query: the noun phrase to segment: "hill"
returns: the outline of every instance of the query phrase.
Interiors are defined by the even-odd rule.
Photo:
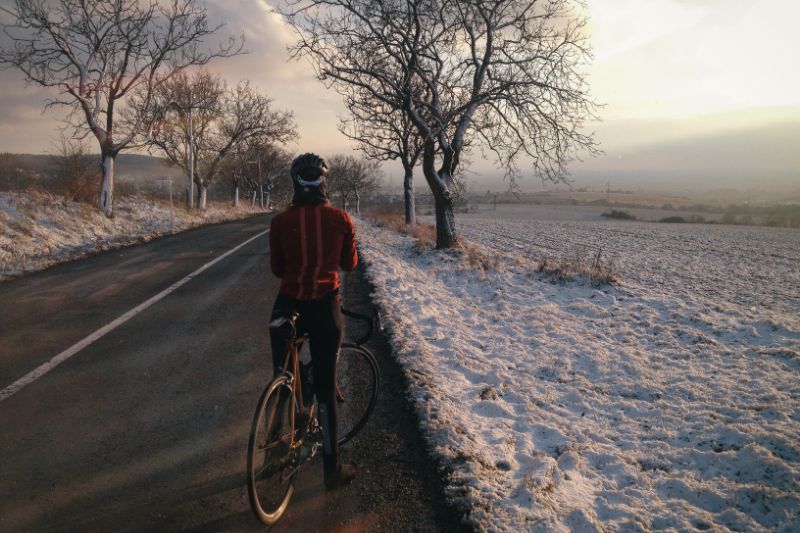
[[[116,179],[137,181],[141,179],[156,178],[167,176],[170,172],[177,176],[178,172],[175,168],[171,170],[167,159],[146,155],[121,153],[116,160]],[[8,154],[17,160],[19,166],[42,175],[47,175],[52,172],[54,164],[54,156],[49,154]],[[98,154],[98,166],[100,161]]]

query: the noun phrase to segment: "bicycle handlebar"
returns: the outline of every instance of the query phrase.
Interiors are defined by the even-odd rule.
[[[376,312],[372,317],[354,312],[341,307],[342,314],[349,317],[366,322],[368,326],[368,331],[364,336],[354,341],[355,344],[360,346],[369,340],[372,336],[376,328],[380,331],[380,317]]]

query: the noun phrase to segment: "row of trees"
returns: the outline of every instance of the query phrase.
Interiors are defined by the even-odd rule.
[[[419,164],[435,200],[437,247],[451,247],[456,241],[453,209],[458,176],[471,149],[492,152],[513,185],[523,159],[545,180],[565,180],[568,163],[582,151],[594,154],[596,146],[592,136],[581,133],[584,120],[594,116],[595,105],[589,97],[581,67],[590,56],[577,0],[285,0],[280,9],[299,37],[291,53],[310,60],[320,80],[341,93],[348,110],[339,127],[374,161],[400,159],[405,169],[406,221],[413,223],[413,169]],[[218,38],[220,26],[209,26],[205,10],[193,0],[16,0],[12,9],[2,9],[14,20],[2,27],[14,46],[0,51],[0,63],[20,69],[31,82],[58,89],[59,96],[48,105],[67,105],[72,111],[70,118],[76,130],[95,137],[101,150],[103,176],[99,207],[110,216],[112,210],[115,157],[121,150],[155,145],[192,177],[202,207],[208,185],[227,162],[247,161],[257,148],[286,141],[296,135],[291,115],[271,110],[270,101],[242,82],[231,88],[207,72],[187,74],[213,60],[242,53],[243,39],[231,37],[212,50],[200,44]],[[271,192],[263,173],[258,174],[260,197]]]
[[[293,194],[293,189],[289,175],[289,170],[293,156],[290,152],[274,144],[254,145],[229,159],[224,166],[223,174],[232,177],[233,204],[238,206],[240,190],[254,203],[259,202],[262,208],[288,204]],[[375,192],[379,185],[381,174],[379,162],[352,155],[336,154],[327,159],[329,167],[328,185],[329,195],[332,201],[345,209],[360,213],[361,201],[364,196]]]
[[[285,0],[279,9],[299,37],[292,50],[295,57],[309,59],[319,79],[342,95],[349,112],[342,122],[342,131],[357,142],[367,155],[375,159],[401,160],[405,170],[406,221],[413,223],[413,168],[419,163],[435,201],[437,248],[451,247],[456,241],[453,207],[459,172],[470,148],[491,152],[512,183],[519,173],[518,163],[524,159],[543,180],[566,180],[567,164],[581,152],[597,152],[593,136],[580,133],[585,119],[594,117],[595,103],[590,99],[581,66],[590,58],[579,1],[569,0],[301,0]]]
[[[66,106],[70,111],[68,120],[79,140],[92,135],[99,145],[103,172],[98,207],[110,217],[112,213],[116,156],[123,150],[156,148],[188,174],[197,191],[197,205],[204,209],[208,185],[221,173],[227,160],[241,158],[259,148],[295,139],[296,129],[291,113],[272,110],[271,101],[243,80],[233,87],[201,67],[216,58],[227,58],[243,52],[243,38],[227,37],[215,48],[201,46],[206,41],[219,41],[220,25],[209,25],[205,9],[194,0],[15,0],[12,8],[0,8],[12,21],[1,26],[13,46],[0,49],[0,65],[14,67],[22,72],[29,82],[56,89],[58,95],[47,106]]]
[[[192,75],[180,72],[158,87],[145,143],[156,148],[187,174],[196,186],[198,208],[205,209],[207,190],[212,181],[223,173],[237,176],[234,180],[242,180],[251,174],[243,170],[252,161],[260,166],[265,158],[267,172],[279,166],[279,162],[270,160],[279,150],[276,145],[290,141],[298,136],[291,112],[272,111],[270,99],[258,93],[245,80],[230,88],[220,77],[205,70],[201,70]],[[240,182],[252,189],[255,179]],[[258,176],[263,186],[264,175]]]

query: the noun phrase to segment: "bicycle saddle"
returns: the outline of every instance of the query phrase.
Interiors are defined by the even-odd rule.
[[[293,327],[299,317],[299,313],[295,312],[291,312],[285,316],[280,316],[272,320],[269,324],[269,328],[279,328],[286,324],[289,324]]]

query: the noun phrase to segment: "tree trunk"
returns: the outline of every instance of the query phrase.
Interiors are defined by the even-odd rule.
[[[415,192],[413,176],[413,168],[405,168],[404,183],[404,199],[405,221],[406,225],[412,225],[416,224],[415,201]]]
[[[359,215],[360,215],[360,195],[357,191],[355,194],[356,208],[356,214]]]
[[[452,248],[456,243],[456,235],[453,200],[450,190],[452,179],[450,174],[443,170],[437,171],[434,165],[436,152],[433,140],[427,140],[423,153],[423,173],[434,197],[437,242],[436,249]],[[452,165],[443,164],[443,169],[452,168]]]
[[[102,181],[99,202],[99,209],[108,217],[112,216],[113,212],[113,198],[114,178],[115,160],[116,154],[110,153],[104,153],[102,156]]]
[[[267,191],[266,196],[265,204],[267,209],[271,208],[270,207],[270,203],[271,191]]]
[[[198,184],[199,197],[197,207],[201,210],[205,210],[207,206],[207,185],[203,184]]]
[[[238,185],[234,185],[233,192],[233,200],[232,204],[234,208],[239,206],[239,187]]]
[[[445,195],[435,194],[436,245],[436,249],[452,248],[456,242],[456,235],[453,200],[450,196],[449,191]]]

